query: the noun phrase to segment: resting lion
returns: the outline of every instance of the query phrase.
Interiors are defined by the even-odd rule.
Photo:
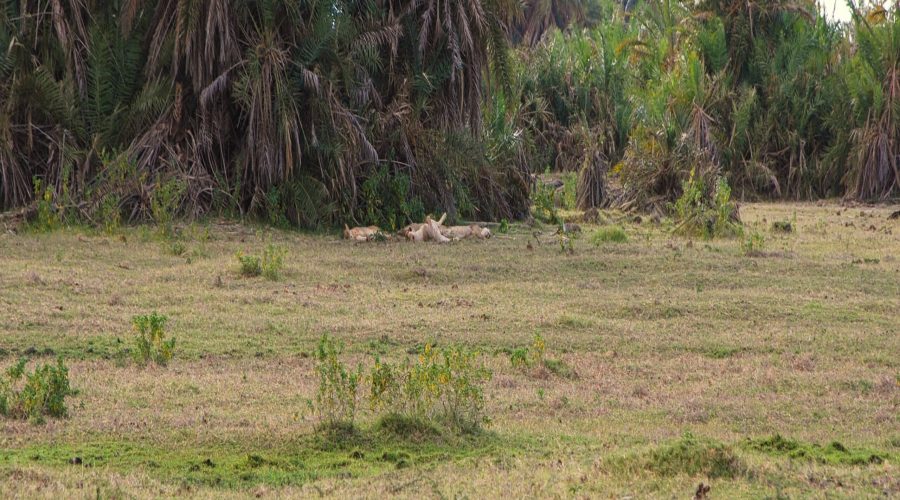
[[[446,237],[455,240],[469,238],[475,238],[484,239],[492,237],[489,229],[480,226],[476,224],[472,224],[467,226],[457,226],[441,227],[441,233]]]
[[[375,236],[380,230],[377,226],[359,227],[349,228],[345,223],[344,238],[360,242],[367,241]]]

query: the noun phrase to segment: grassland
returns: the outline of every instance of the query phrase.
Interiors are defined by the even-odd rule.
[[[599,227],[586,224],[572,255],[562,254],[548,227],[537,240],[533,228],[519,226],[488,241],[467,241],[446,245],[395,243],[350,244],[332,235],[309,235],[217,222],[186,227],[177,245],[154,237],[152,228],[128,228],[112,235],[77,229],[0,237],[0,369],[24,355],[36,358],[66,357],[78,395],[69,399],[70,417],[40,425],[0,419],[0,497],[151,497],[181,494],[202,497],[287,496],[418,497],[551,496],[562,497],[690,497],[701,481],[712,486],[712,497],[900,496],[900,220],[888,218],[898,207],[843,207],[836,204],[757,204],[741,209],[746,231],[764,235],[765,246],[748,257],[739,239],[704,241],[672,237],[664,225],[616,219],[628,238],[590,238]],[[400,435],[374,425],[375,416],[362,413],[358,433],[335,441],[318,435],[306,403],[316,390],[310,353],[323,332],[345,342],[347,362],[369,364],[373,354],[398,361],[427,343],[477,346],[495,375],[487,386],[489,425],[477,434]],[[168,315],[178,351],[169,368],[137,368],[121,352],[133,344],[130,317],[155,310]],[[288,249],[280,281],[240,277],[235,252],[258,253],[270,242]],[[570,370],[517,370],[510,366],[508,352],[528,344],[536,332],[545,337],[549,356]],[[792,233],[772,230],[775,221],[791,221]]]

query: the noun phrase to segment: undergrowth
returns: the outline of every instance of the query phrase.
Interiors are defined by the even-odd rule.
[[[66,397],[77,393],[69,386],[68,369],[60,356],[55,364],[40,364],[30,374],[25,371],[27,360],[23,358],[9,368],[0,380],[0,415],[15,419],[27,419],[37,423],[42,423],[45,417],[63,417],[67,416]]]
[[[137,336],[135,341],[136,347],[133,356],[136,363],[140,366],[146,366],[151,363],[161,366],[166,366],[174,355],[175,343],[175,337],[166,339],[165,326],[169,319],[165,316],[154,312],[147,315],[139,315],[132,318],[133,328]]]

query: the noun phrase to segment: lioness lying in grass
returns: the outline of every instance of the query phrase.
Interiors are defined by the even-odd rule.
[[[380,230],[377,226],[359,227],[349,228],[345,223],[344,238],[359,242],[364,242],[375,237],[376,234],[380,232]]]

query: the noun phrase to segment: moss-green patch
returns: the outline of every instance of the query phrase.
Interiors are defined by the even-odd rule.
[[[743,446],[747,449],[762,452],[770,455],[783,456],[794,459],[810,460],[825,464],[836,465],[855,465],[880,464],[892,456],[888,452],[865,449],[849,449],[836,440],[824,446],[813,443],[806,443],[799,441],[785,438],[777,434],[767,438],[747,439]]]
[[[626,242],[628,238],[624,229],[618,226],[609,226],[605,227],[601,227],[591,235],[591,242],[596,245],[600,245],[604,243],[622,243]]]
[[[260,484],[276,486],[303,484],[320,478],[333,477],[366,477],[399,468],[485,455],[501,455],[515,448],[511,443],[499,440],[495,435],[486,433],[462,436],[441,433],[434,436],[407,436],[399,438],[389,431],[387,423],[374,432],[359,431],[339,436],[317,435],[302,439],[294,443],[281,443],[269,446],[232,443],[180,448],[163,448],[141,443],[114,441],[98,441],[79,444],[47,444],[0,451],[0,470],[32,465],[55,467],[102,467],[121,472],[140,470],[166,482],[233,488],[240,488]]]
[[[374,429],[389,438],[398,439],[405,441],[419,442],[440,439],[444,433],[435,425],[430,422],[424,420],[391,413],[381,417],[375,424]]]
[[[676,441],[641,452],[611,459],[609,463],[611,467],[622,473],[635,473],[644,471],[663,476],[674,476],[683,474],[691,476],[702,474],[712,478],[733,478],[745,473],[746,467],[731,447],[715,441],[696,437],[688,433]]]
[[[703,355],[713,359],[723,359],[732,357],[741,352],[743,349],[739,347],[735,347],[720,345],[712,345],[702,351]]]
[[[579,377],[576,371],[562,360],[550,359],[545,359],[543,362],[544,367],[551,373],[557,376],[568,379],[575,379]]]

